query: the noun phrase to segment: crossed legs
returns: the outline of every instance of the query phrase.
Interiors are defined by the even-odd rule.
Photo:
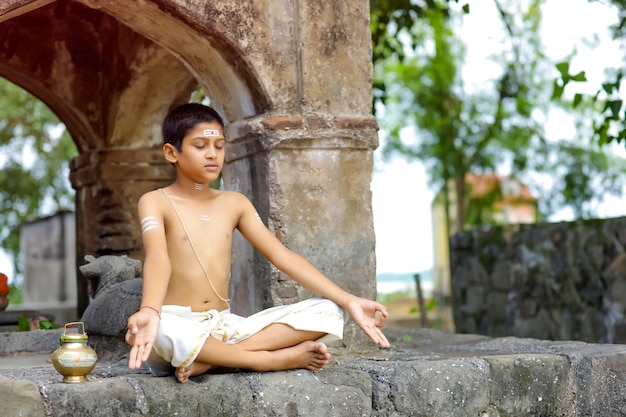
[[[326,344],[314,341],[325,335],[324,333],[297,330],[286,324],[275,323],[270,325],[256,334],[236,344],[225,344],[212,337],[207,339],[196,359],[192,364],[186,367],[176,369],[176,377],[182,383],[187,382],[189,377],[199,375],[217,367],[243,368],[261,372],[304,368],[313,371],[320,371],[328,362],[330,357]]]

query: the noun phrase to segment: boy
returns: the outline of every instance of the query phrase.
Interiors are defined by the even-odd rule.
[[[314,371],[320,370],[328,363],[330,355],[324,342],[342,339],[344,308],[373,342],[387,348],[389,344],[381,329],[389,312],[379,303],[351,295],[337,286],[303,258],[287,249],[264,225],[250,201],[240,193],[212,189],[207,185],[218,178],[224,163],[224,125],[222,119],[212,108],[196,103],[187,103],[172,110],[166,117],[162,127],[164,139],[163,156],[176,168],[176,181],[166,188],[149,192],[142,196],[138,203],[145,253],[143,272],[143,295],[140,309],[128,319],[127,343],[131,346],[129,368],[136,369],[147,361],[153,374],[163,376],[173,372],[182,384],[189,378],[217,367],[242,368],[258,371],[284,370],[302,368]],[[239,230],[270,262],[308,289],[321,296],[289,306],[274,307],[245,318],[230,313],[228,294],[231,260],[232,234],[235,229]]]

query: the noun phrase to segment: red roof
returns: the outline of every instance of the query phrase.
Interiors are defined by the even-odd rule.
[[[515,177],[505,176],[493,173],[487,173],[478,175],[471,173],[466,173],[466,183],[471,186],[470,198],[477,198],[483,195],[494,191],[499,188],[502,194],[502,201],[520,201],[535,202],[538,200],[531,193],[527,186]]]

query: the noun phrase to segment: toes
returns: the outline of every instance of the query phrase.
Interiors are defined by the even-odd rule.
[[[181,368],[177,368],[175,372],[175,375],[180,383],[184,383],[188,380],[190,372],[190,368],[188,367],[185,367]]]
[[[312,372],[318,372],[322,370],[322,367],[311,366],[307,366],[309,367],[306,367],[306,369]]]

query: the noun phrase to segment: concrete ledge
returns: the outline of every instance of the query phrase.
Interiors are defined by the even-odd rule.
[[[626,346],[511,338],[492,339],[474,335],[451,335],[432,330],[421,329],[408,331],[386,331],[393,345],[390,350],[379,350],[367,343],[349,350],[333,348],[333,364],[319,373],[298,370],[263,374],[251,372],[201,375],[183,386],[171,378],[154,378],[143,369],[133,373],[126,368],[125,355],[127,350],[122,341],[90,336],[91,343],[97,345],[100,359],[88,382],[80,384],[64,384],[49,361],[49,355],[58,345],[50,346],[50,352],[12,354],[0,356],[0,400],[7,415],[50,416],[322,416],[481,416],[626,416]],[[50,339],[51,331],[4,337],[3,345],[10,337],[19,337],[22,344],[28,335],[40,349],[43,344],[38,338]]]

